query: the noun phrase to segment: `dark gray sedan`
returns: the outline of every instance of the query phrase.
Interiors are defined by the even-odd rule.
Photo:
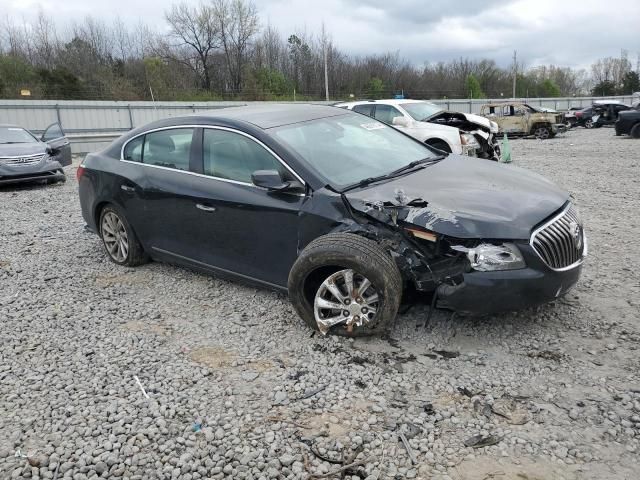
[[[39,139],[21,126],[0,124],[0,185],[18,183],[30,181],[43,181],[54,182],[66,180],[63,167],[71,164],[71,150],[69,142],[59,124],[54,124],[48,127]]]

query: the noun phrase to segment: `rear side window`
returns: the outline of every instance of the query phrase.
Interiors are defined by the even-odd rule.
[[[392,125],[393,121],[393,118],[403,116],[397,109],[389,105],[379,104],[376,105],[374,117],[378,120],[382,122],[387,124]]]
[[[203,160],[204,174],[215,177],[246,183],[252,183],[251,174],[257,170],[276,170],[285,178],[289,178],[286,170],[280,162],[263,147],[251,139],[239,134],[225,130],[205,129],[203,137]]]
[[[124,150],[123,158],[130,161],[141,162],[142,160],[142,151],[144,140],[144,136],[140,136],[130,141],[126,146]]]
[[[159,131],[146,134],[142,154],[142,163],[187,171],[189,170],[191,145],[194,129],[190,128],[179,128]]]
[[[370,104],[364,104],[362,105],[357,105],[353,107],[353,111],[369,116],[373,116],[373,109],[374,105]]]

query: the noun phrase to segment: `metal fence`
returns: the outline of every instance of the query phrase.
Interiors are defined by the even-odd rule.
[[[8,123],[21,125],[38,134],[52,123],[60,123],[70,139],[75,153],[93,151],[101,148],[118,136],[131,129],[161,118],[186,115],[209,110],[255,104],[264,104],[276,102],[252,102],[230,101],[198,102],[134,102],[70,100],[66,101],[44,100],[0,100],[0,123]],[[591,105],[594,101],[613,100],[630,103],[634,100],[630,95],[616,97],[583,97],[518,99],[531,105],[562,110],[566,110],[572,107],[585,107]],[[501,101],[507,99],[490,99],[446,100],[438,99],[431,102],[441,105],[443,109],[458,111],[466,113],[479,113],[482,105],[487,103]],[[330,104],[334,102],[311,102],[318,104]]]

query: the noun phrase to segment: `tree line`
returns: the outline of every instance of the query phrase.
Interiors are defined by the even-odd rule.
[[[543,97],[629,94],[640,89],[638,73],[624,55],[600,59],[588,70],[550,65],[527,68],[523,65],[500,67],[493,59],[453,59],[447,62],[425,62],[424,66],[417,66],[394,52],[362,56],[349,54],[334,43],[323,25],[318,33],[299,31],[284,35],[271,25],[261,25],[259,13],[251,0],[211,0],[197,5],[189,3],[174,4],[164,15],[166,27],[161,34],[143,23],[132,26],[117,18],[111,23],[90,16],[81,21],[58,26],[41,12],[30,22],[7,19],[0,23],[0,98],[20,98],[27,90],[32,98],[60,99],[145,100],[300,100],[323,99],[325,58],[331,99],[384,98],[399,94],[414,98],[507,98],[511,96],[514,72],[517,80],[516,95],[520,97]]]

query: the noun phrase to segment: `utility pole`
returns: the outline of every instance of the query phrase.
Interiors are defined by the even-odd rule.
[[[517,52],[518,51],[514,50],[513,57],[513,75],[512,94],[512,98],[516,99],[516,87],[517,67]]]
[[[329,101],[328,73],[327,50],[327,41],[325,28],[324,21],[322,24],[322,41],[323,45],[324,67],[324,72],[325,94],[325,101]]]

